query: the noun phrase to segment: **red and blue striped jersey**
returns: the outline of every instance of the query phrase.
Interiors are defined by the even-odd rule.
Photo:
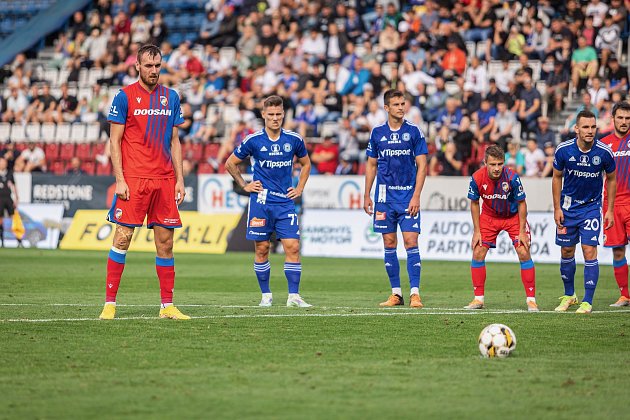
[[[107,120],[112,123],[126,125],[121,143],[123,173],[125,177],[158,178],[174,178],[174,172],[171,154],[171,139],[173,128],[184,122],[177,92],[158,84],[153,92],[149,92],[136,82],[119,91],[113,101]]]
[[[491,179],[489,175],[487,167],[482,167],[471,176],[469,187],[468,196],[470,200],[478,201],[480,197],[483,199],[482,212],[493,217],[502,218],[508,218],[513,216],[518,213],[518,203],[526,198],[521,181],[517,173],[510,168],[504,167],[499,179],[495,180]]]
[[[624,137],[619,139],[614,132],[600,140],[611,148],[616,165],[616,175],[617,187],[615,199],[615,205],[624,206],[630,206],[630,133]],[[604,198],[606,209],[607,205],[607,196],[604,192]]]

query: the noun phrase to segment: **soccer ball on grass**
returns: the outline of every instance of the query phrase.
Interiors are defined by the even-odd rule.
[[[510,353],[516,348],[516,338],[514,333],[508,326],[501,324],[492,324],[485,327],[481,332],[478,339],[479,349],[483,357],[488,358],[504,358],[510,355]]]

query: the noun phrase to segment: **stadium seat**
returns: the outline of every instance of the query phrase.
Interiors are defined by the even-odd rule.
[[[197,171],[198,174],[210,174],[214,173],[214,169],[213,168],[209,163],[205,162],[200,162],[202,163],[199,163]]]
[[[30,123],[26,125],[25,133],[26,131],[26,137],[30,140],[39,141],[42,139],[41,132],[41,125],[38,123]]]
[[[189,157],[193,162],[197,162],[202,159],[203,153],[203,144],[199,143],[194,143],[190,145],[189,150],[189,154],[186,156]]]
[[[59,142],[69,142],[70,140],[70,133],[71,127],[69,123],[58,123],[56,129],[55,139]]]
[[[85,173],[87,175],[94,175],[95,173],[95,169],[96,165],[94,161],[92,160],[86,160],[81,163],[81,168]]]
[[[109,161],[107,165],[100,164],[96,164],[96,169],[95,174],[103,176],[104,175],[111,175],[112,170],[111,166],[111,162],[110,164]]]
[[[83,160],[89,159],[92,157],[91,148],[92,147],[91,143],[87,143],[83,143],[77,144],[75,153],[77,157]]]
[[[47,159],[53,160],[58,158],[59,156],[59,145],[56,143],[47,143],[44,148],[45,154]]]
[[[106,143],[104,142],[98,142],[93,145],[93,153],[95,156],[101,154],[99,155],[103,155],[105,151],[106,145]]]
[[[216,158],[220,147],[220,144],[216,143],[209,143],[211,144],[207,144],[204,148],[203,159],[214,158]]]
[[[65,164],[63,160],[61,159],[58,159],[54,160],[50,166],[49,165],[48,171],[53,173],[55,175],[63,175],[66,171]]]
[[[1,123],[0,124],[0,142],[4,142],[9,139],[10,139],[11,129],[11,124],[9,123],[3,122]]]
[[[80,123],[73,123],[71,126],[71,130],[70,139],[72,142],[77,143],[84,142],[86,137],[86,124]]]
[[[100,124],[98,123],[93,123],[87,125],[85,136],[86,141],[91,142],[95,142],[99,140],[100,134]]]
[[[13,142],[23,142],[27,140],[26,132],[25,127],[22,123],[13,123],[11,127],[11,132],[10,137]]]
[[[60,148],[59,157],[62,159],[67,160],[71,159],[75,154],[75,144],[73,143],[61,143]]]
[[[51,123],[43,123],[41,126],[41,139],[46,143],[51,143],[55,141],[56,125],[57,124]]]

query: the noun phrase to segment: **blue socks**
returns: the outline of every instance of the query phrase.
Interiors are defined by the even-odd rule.
[[[421,260],[418,247],[407,248],[407,269],[409,277],[410,283],[410,287],[414,292],[413,288],[419,289],[421,272]]]
[[[288,288],[289,294],[298,294],[301,274],[301,262],[293,263],[289,262],[285,262],[284,266],[284,270],[288,283]]]
[[[271,293],[269,284],[270,276],[270,265],[269,261],[264,261],[266,262],[260,263],[254,262],[254,270],[262,293]]]
[[[598,259],[592,260],[585,260],[584,275],[584,280],[585,294],[583,300],[585,302],[587,302],[592,305],[593,298],[596,286],[598,281],[599,275],[599,270]]]
[[[560,270],[561,275],[564,286],[566,296],[571,296],[575,294],[574,285],[574,280],[576,269],[576,265],[574,257],[567,259],[563,258],[561,259]]]
[[[392,289],[396,288],[400,288],[400,268],[398,259],[396,251],[396,248],[385,248],[384,258],[385,268],[387,272],[389,278],[390,284]]]

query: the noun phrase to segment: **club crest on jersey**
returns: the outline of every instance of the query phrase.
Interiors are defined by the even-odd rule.
[[[601,160],[599,156],[594,156],[592,161],[594,165],[599,165],[601,162]]]
[[[283,146],[283,150],[288,153],[291,152],[292,148],[291,149],[291,144],[289,143],[285,143]]]
[[[122,216],[123,212],[123,210],[119,208],[116,208],[115,213],[115,217],[118,221]]]
[[[166,107],[168,105],[168,101],[166,97],[164,96],[160,96],[160,101],[161,105]]]
[[[509,184],[506,182],[502,182],[502,185],[501,185],[504,192],[507,192],[509,189]]]
[[[269,154],[270,156],[274,156],[283,155],[283,153],[280,149],[280,145],[275,143],[271,145],[271,151]]]
[[[628,140],[627,143],[627,147],[630,148],[630,140]],[[612,146],[611,144],[610,146]]]
[[[402,140],[405,141],[409,141],[410,139],[410,134],[408,133],[403,133]]]

